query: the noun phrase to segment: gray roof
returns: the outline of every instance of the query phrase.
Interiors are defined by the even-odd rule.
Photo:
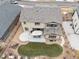
[[[17,5],[11,4],[7,2],[7,3],[4,4],[0,6],[0,39],[2,37],[8,28],[12,23],[17,15],[20,13],[21,7],[20,7]]]
[[[59,7],[47,6],[48,7],[44,6],[46,7],[38,6],[34,6],[30,8],[28,7],[23,8],[23,11],[22,9],[21,14],[20,21],[24,21],[35,22],[41,22],[46,23],[51,22],[55,22],[59,23],[62,22],[62,18],[61,11]]]

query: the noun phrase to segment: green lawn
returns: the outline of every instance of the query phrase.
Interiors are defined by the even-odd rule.
[[[62,53],[63,49],[60,45],[56,44],[49,45],[42,43],[29,43],[26,45],[22,45],[18,48],[18,52],[20,55],[29,56],[35,56],[44,55],[52,57],[54,57],[58,56]]]

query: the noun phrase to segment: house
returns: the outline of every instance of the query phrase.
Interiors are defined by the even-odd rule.
[[[78,6],[75,10],[75,11],[72,18],[73,19],[73,23],[72,21],[73,25],[74,33],[77,34],[79,34],[79,8]]]
[[[23,28],[24,32],[28,31],[30,33],[29,36],[31,35],[33,38],[39,38],[44,37],[42,38],[50,39],[50,41],[54,41],[51,39],[54,38],[56,39],[60,34],[61,36],[61,29],[60,24],[61,26],[62,20],[61,9],[59,7],[55,7],[48,5],[42,5],[41,7],[41,4],[37,4],[35,5],[31,6],[33,5],[26,5],[25,8],[22,9],[20,17],[20,21]],[[40,38],[39,40],[41,40]],[[28,7],[29,6],[31,7]]]
[[[68,47],[76,50],[79,50],[79,7],[78,7],[74,9],[73,18],[72,16],[72,21],[64,21],[62,24],[64,30],[67,38],[71,47]]]
[[[13,4],[9,4],[11,3],[8,2],[4,3],[4,4],[0,6],[0,39],[1,41],[5,41],[6,39],[10,34],[13,29],[16,25],[19,19],[21,8],[20,6]]]

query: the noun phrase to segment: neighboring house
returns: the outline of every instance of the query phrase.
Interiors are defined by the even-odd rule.
[[[20,21],[22,25],[24,32],[27,31],[29,31],[31,35],[35,38],[39,37],[40,38],[42,36],[47,36],[47,34],[49,38],[55,38],[60,35],[61,35],[61,31],[60,28],[61,30],[60,24],[61,26],[62,20],[61,9],[58,7],[49,6],[45,5],[44,7],[42,4],[42,6],[39,4],[35,6],[31,6],[29,7],[27,6],[24,8],[23,9],[21,12]],[[38,34],[41,30],[42,34],[41,32],[40,35]],[[35,33],[38,32],[37,34]]]
[[[72,18],[73,20],[73,26],[74,32],[75,34],[79,34],[79,8],[77,8],[74,13]]]
[[[21,7],[17,5],[11,4],[8,2],[6,3],[4,3],[4,4],[0,6],[0,40],[5,41],[6,39],[10,34],[13,29],[16,25],[19,19],[21,8]]]

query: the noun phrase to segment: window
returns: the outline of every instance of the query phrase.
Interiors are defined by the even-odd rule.
[[[39,22],[35,22],[35,25],[40,25],[40,23]]]
[[[56,36],[54,34],[53,36],[49,36],[49,38],[56,38]]]
[[[44,29],[42,28],[33,28],[33,30],[37,30],[44,31]]]
[[[23,23],[26,24],[25,20]]]
[[[47,24],[48,27],[57,27],[57,24]]]
[[[26,32],[27,30],[29,29],[25,27]]]

